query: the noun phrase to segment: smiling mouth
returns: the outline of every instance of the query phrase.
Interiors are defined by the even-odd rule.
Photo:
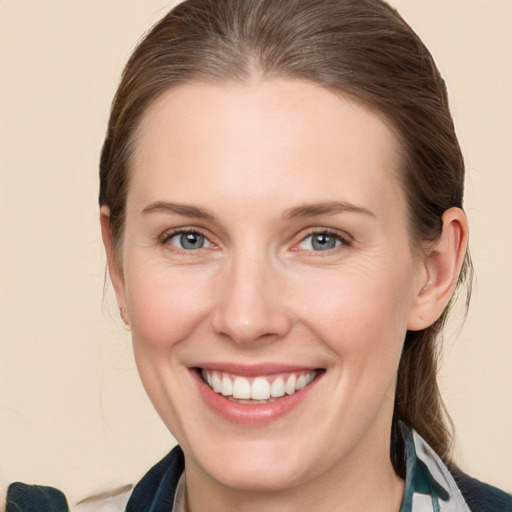
[[[295,372],[290,372],[269,376],[246,377],[210,369],[198,368],[199,373],[203,382],[207,385],[216,393],[236,403],[251,405],[262,405],[274,402],[282,398],[296,393],[312,383],[323,370],[315,370]]]

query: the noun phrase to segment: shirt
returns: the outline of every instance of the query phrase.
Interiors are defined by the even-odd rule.
[[[405,489],[400,512],[512,512],[512,496],[496,488],[472,479],[454,467],[448,468],[421,436],[413,429],[400,423],[400,429],[404,444],[405,468]],[[187,512],[185,463],[183,451],[177,445],[170,453],[150,470],[135,487],[130,495],[124,490],[124,496],[116,495],[96,501],[89,499],[70,508],[74,512],[122,512]],[[6,512],[70,512],[64,493],[52,488],[14,483],[10,486],[8,491]]]

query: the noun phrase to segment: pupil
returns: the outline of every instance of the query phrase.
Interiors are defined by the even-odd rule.
[[[188,249],[196,249],[201,248],[204,242],[204,238],[202,235],[193,233],[187,233],[181,235],[181,244],[183,248]]]
[[[335,247],[336,240],[332,237],[328,235],[324,234],[319,234],[314,237],[312,243],[313,248],[317,250],[326,250],[331,249]]]

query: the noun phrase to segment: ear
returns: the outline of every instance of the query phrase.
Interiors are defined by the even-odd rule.
[[[428,247],[422,262],[423,269],[422,280],[419,284],[409,315],[407,329],[412,330],[420,330],[429,327],[440,317],[454,292],[466,252],[468,237],[468,224],[466,216],[461,209],[453,207],[447,210],[443,215],[442,219],[443,223],[442,232],[438,240]]]
[[[107,257],[107,262],[109,273],[115,292],[117,302],[123,321],[127,324],[130,322],[126,316],[126,299],[124,275],[122,269],[119,259],[118,254],[116,254],[115,245],[113,239],[110,218],[110,209],[106,206],[101,206],[100,211],[100,219],[102,238]]]

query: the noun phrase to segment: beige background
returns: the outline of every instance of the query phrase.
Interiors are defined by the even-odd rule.
[[[146,399],[133,364],[128,334],[121,325],[109,291],[102,302],[104,264],[97,219],[97,162],[111,100],[122,66],[140,35],[166,11],[167,1],[0,0],[0,372],[0,470],[6,478],[59,486],[67,492],[71,502],[96,491],[134,481],[174,443]],[[430,47],[450,87],[453,112],[468,165],[467,205],[472,231],[472,248],[478,279],[469,318],[459,334],[456,323],[450,328],[441,378],[445,399],[456,423],[458,462],[474,476],[512,490],[512,300],[512,209],[510,205],[512,170],[512,2],[508,0],[395,0],[397,6]]]

